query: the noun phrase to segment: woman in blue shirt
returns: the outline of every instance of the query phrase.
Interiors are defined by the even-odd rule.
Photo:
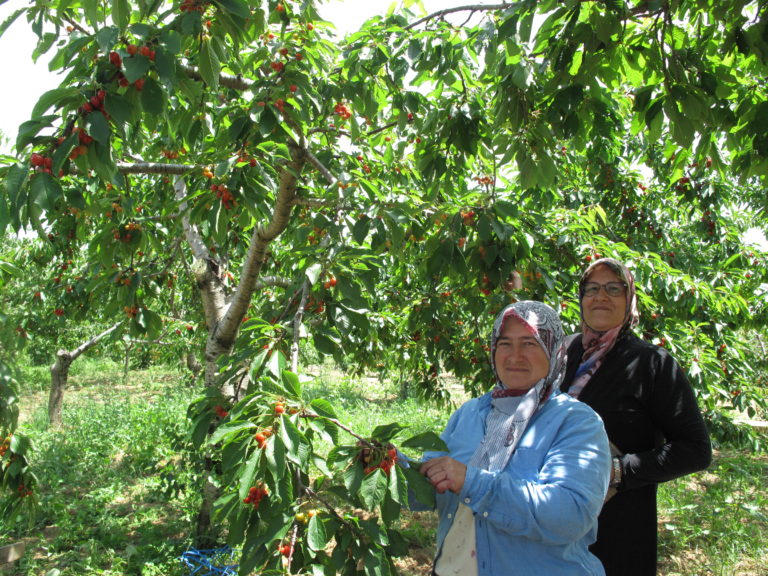
[[[420,469],[436,489],[439,521],[434,572],[437,576],[604,575],[599,560],[587,548],[595,540],[597,520],[608,487],[611,459],[607,437],[601,419],[588,407],[566,395],[557,393],[565,368],[564,334],[558,316],[551,308],[539,302],[525,301],[510,305],[497,316],[491,337],[491,361],[497,383],[491,392],[465,403],[452,415],[442,436],[449,449],[448,454],[429,454]]]

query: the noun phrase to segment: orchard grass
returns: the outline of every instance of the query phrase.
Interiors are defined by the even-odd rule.
[[[172,368],[131,371],[124,384],[122,364],[86,358],[74,363],[64,401],[62,430],[49,430],[47,423],[47,396],[50,376],[47,369],[24,367],[21,385],[21,430],[31,438],[36,446],[32,461],[38,478],[37,497],[40,505],[34,517],[22,518],[14,525],[0,525],[0,545],[23,540],[27,547],[23,558],[12,566],[0,567],[0,574],[12,576],[56,574],[60,576],[112,575],[177,576],[185,575],[178,556],[192,545],[191,535],[199,500],[193,454],[185,440],[186,408],[197,391],[187,386],[185,376]],[[768,457],[720,446],[710,470],[662,485],[659,490],[660,576],[755,576],[766,573],[768,543]],[[406,436],[429,430],[441,430],[451,412],[413,398],[403,398],[400,386],[372,375],[363,378],[351,377],[324,364],[307,370],[316,380],[304,386],[307,398],[324,397],[336,407],[342,423],[364,436],[377,425],[395,421],[407,427]],[[409,556],[395,561],[405,576],[428,576],[433,555],[436,518],[432,512],[404,513],[401,528],[411,547]]]

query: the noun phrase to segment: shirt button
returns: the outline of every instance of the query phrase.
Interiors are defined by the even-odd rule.
[[[469,504],[471,500],[469,499],[471,498],[465,498],[464,501],[465,504]]]
[[[447,516],[449,519],[452,518],[452,514],[450,513],[448,513]]]
[[[488,513],[487,511],[483,513],[483,515],[484,517],[488,517]]]

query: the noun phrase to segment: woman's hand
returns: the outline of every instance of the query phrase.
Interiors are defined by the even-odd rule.
[[[467,467],[460,462],[448,456],[442,456],[426,461],[420,468],[420,473],[426,476],[437,492],[441,494],[449,490],[455,493],[459,493],[463,486],[465,480]]]

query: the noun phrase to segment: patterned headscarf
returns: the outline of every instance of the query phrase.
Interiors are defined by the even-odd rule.
[[[564,333],[557,313],[547,305],[534,301],[520,301],[508,306],[497,316],[491,336],[491,362],[496,382],[492,395],[492,408],[487,417],[484,439],[475,452],[469,464],[497,472],[505,467],[533,416],[559,386],[564,376],[565,361]],[[497,341],[505,323],[511,317],[523,324],[543,349],[549,361],[548,374],[527,391],[518,392],[507,390],[498,376],[495,360]]]
[[[605,356],[614,346],[619,336],[632,329],[639,321],[635,284],[633,276],[627,267],[617,260],[610,258],[601,258],[592,263],[584,272],[579,283],[579,300],[581,312],[582,343],[584,350],[581,361],[568,392],[572,396],[577,398],[589,380],[599,367]],[[583,292],[584,285],[597,267],[605,266],[627,285],[625,314],[622,323],[615,327],[606,331],[599,332],[591,328],[584,319],[583,310]]]

